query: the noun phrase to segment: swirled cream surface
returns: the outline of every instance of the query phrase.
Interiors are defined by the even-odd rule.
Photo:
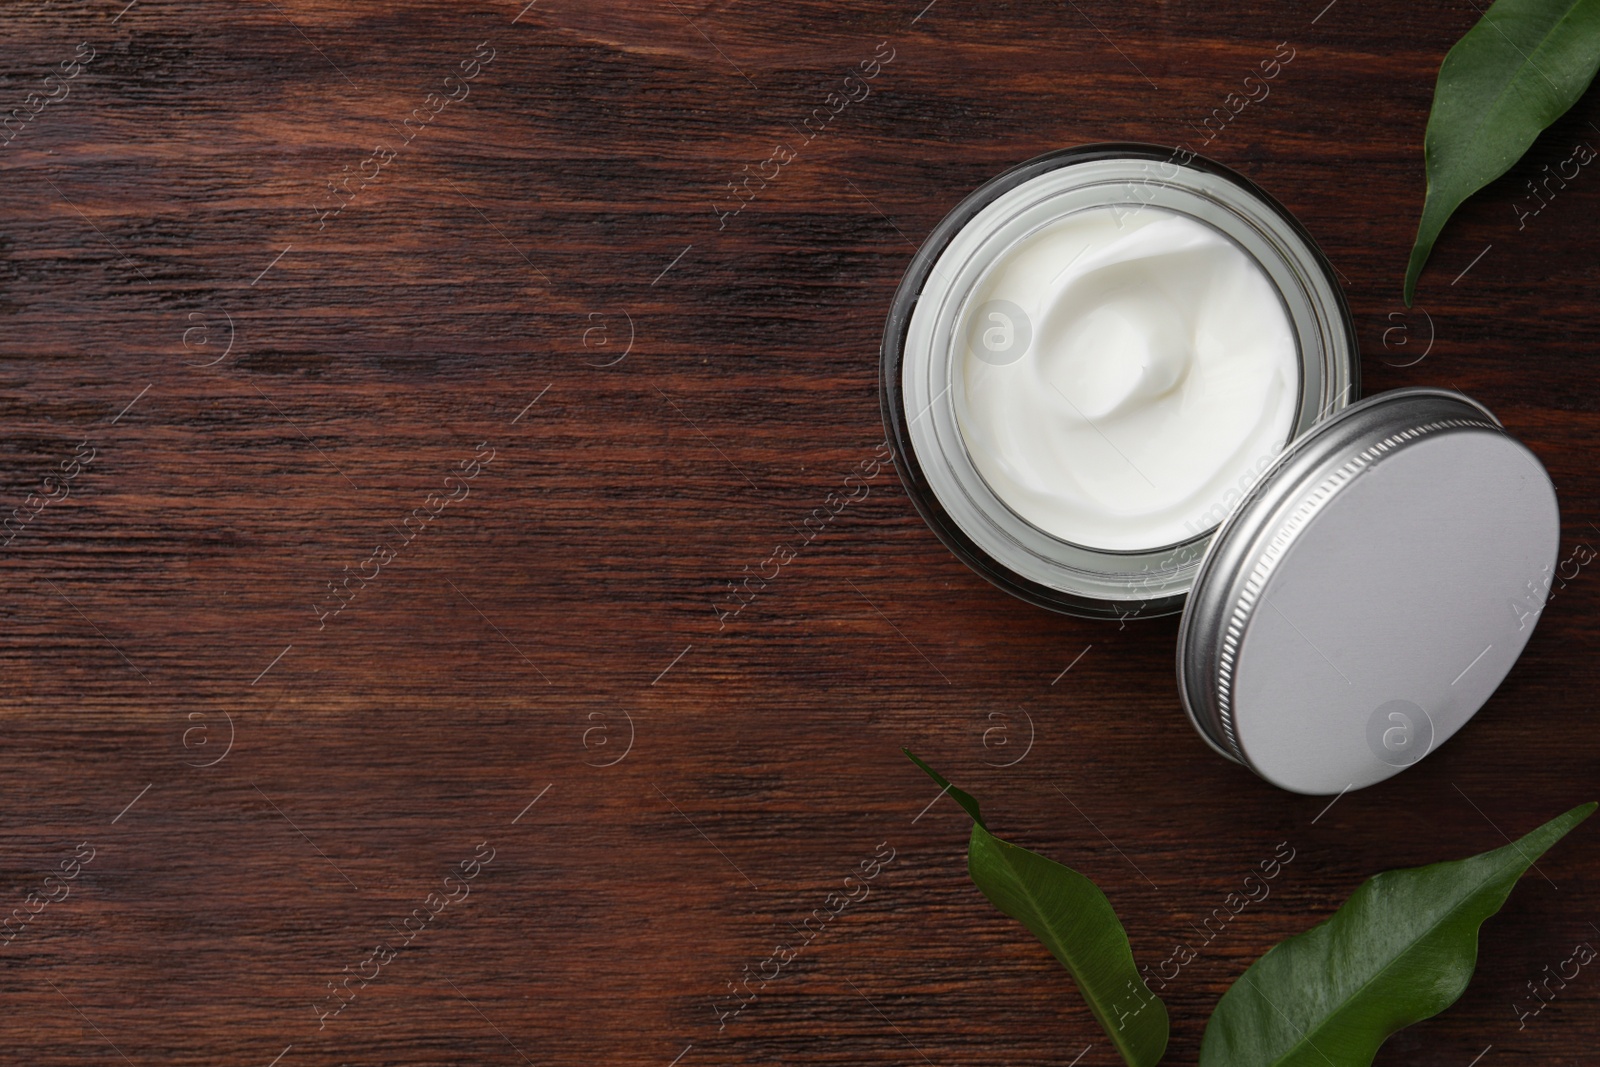
[[[1189,216],[1154,208],[1102,207],[1075,212],[1034,232],[998,256],[970,295],[956,323],[956,416],[972,461],[993,492],[1020,517],[1053,536],[1084,547],[1117,551],[1149,550],[1185,541],[1217,524],[1287,442],[1299,400],[1299,355],[1290,320],[1274,285],[1256,261],[1220,232]]]

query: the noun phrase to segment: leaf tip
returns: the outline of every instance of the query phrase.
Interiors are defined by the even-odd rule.
[[[1409,309],[1413,306],[1416,286],[1422,269],[1431,251],[1431,244],[1424,250],[1420,236],[1408,263],[1403,283],[1403,302],[1405,307]]]
[[[977,801],[968,794],[957,788],[947,779],[918,757],[907,747],[902,747],[902,752],[937,784],[942,787],[942,793],[949,793],[980,828],[985,826]]]
[[[941,785],[949,785],[947,781],[907,747],[902,747],[903,754],[920,769]]]
[[[1559,826],[1561,828],[1556,840],[1570,832],[1589,818],[1597,810],[1597,802],[1591,801],[1573,808],[1551,820],[1544,827],[1554,827]]]

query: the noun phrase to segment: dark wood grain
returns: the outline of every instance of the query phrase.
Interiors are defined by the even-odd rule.
[[[0,514],[22,506],[84,441],[96,457],[4,550],[0,885],[10,910],[84,841],[95,858],[0,954],[0,1041],[10,1062],[33,1064],[1114,1064],[1115,1057],[1053,960],[966,881],[963,816],[897,753],[908,743],[982,798],[997,830],[1095,877],[1123,913],[1139,960],[1156,963],[1283,841],[1297,851],[1267,900],[1239,914],[1171,984],[1172,1063],[1193,1063],[1209,1008],[1252,958],[1323,917],[1372,872],[1481,851],[1595,794],[1600,752],[1593,729],[1600,580],[1589,566],[1558,590],[1522,660],[1479,720],[1417,769],[1335,803],[1283,794],[1211,755],[1183,720],[1173,680],[1174,619],[1111,625],[1048,615],[1004,596],[961,567],[920,523],[888,466],[736,616],[718,621],[726,585],[757,569],[877,447],[876,346],[889,299],[916,243],[964,193],[1014,162],[1062,145],[1119,138],[1202,146],[1195,128],[1282,41],[1296,50],[1267,99],[1244,110],[1203,150],[1267,186],[1317,235],[1350,289],[1368,389],[1451,384],[1487,402],[1549,465],[1564,505],[1563,553],[1598,543],[1594,362],[1600,178],[1586,170],[1521,229],[1512,206],[1527,180],[1599,134],[1600,104],[1587,99],[1446,229],[1409,313],[1398,297],[1423,186],[1419,147],[1438,60],[1477,15],[1471,5],[1364,3],[802,3],[426,2],[23,0],[5,10],[0,112],[18,105],[86,41],[96,56],[0,154]],[[1543,862],[1484,931],[1478,978],[1455,1008],[1394,1038],[1380,1064],[1587,1063],[1600,1034],[1600,980],[1586,971],[1523,1029],[1512,1006],[1541,971],[1598,937],[1596,832],[1585,827]],[[895,860],[735,1018],[718,1021],[736,985],[886,841]],[[330,985],[356,971],[483,841],[495,858],[336,1016],[318,1021]],[[803,122],[882,41],[894,50],[868,95],[807,140]],[[406,145],[403,123],[484,41],[495,58]],[[780,144],[796,155],[736,217],[714,208]],[[373,174],[378,144],[396,153],[338,215],[318,221],[342,169]],[[330,583],[378,567],[344,610],[319,624]],[[463,486],[407,543],[405,517]],[[494,456],[468,484],[444,479],[483,448]]]

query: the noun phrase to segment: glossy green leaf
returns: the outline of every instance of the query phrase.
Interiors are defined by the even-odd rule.
[[[1169,1026],[1166,1008],[1138,974],[1125,930],[1105,895],[1086,877],[1056,862],[994,836],[986,828],[975,799],[955,787],[907,750],[906,755],[945,789],[973,819],[968,858],[971,879],[996,907],[1028,928],[1070,973],[1094,1016],[1127,1063],[1136,1067],[1149,1067],[1159,1061],[1167,1045]]]
[[[1475,969],[1479,926],[1500,908],[1520,876],[1549,848],[1596,809],[1591,802],[1567,812],[1508,846],[1464,860],[1382,873],[1363,884],[1329,920],[1274,947],[1252,965],[1224,995],[1206,1027],[1199,1067],[1368,1067],[1383,1042],[1397,1030],[1443,1011],[1463,993]]]
[[[1543,130],[1577,101],[1600,68],[1600,0],[1497,0],[1446,56],[1440,68],[1424,143],[1427,190],[1424,208],[1405,277],[1404,298],[1408,307],[1412,303],[1417,280],[1446,221],[1465,199],[1512,167]]]

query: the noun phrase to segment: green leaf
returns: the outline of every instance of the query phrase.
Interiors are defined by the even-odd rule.
[[[976,802],[907,750],[906,755],[947,790],[974,820],[969,845],[969,872],[975,884],[996,907],[1028,928],[1069,972],[1101,1027],[1131,1067],[1150,1067],[1159,1061],[1167,1045],[1169,1026],[1166,1008],[1138,974],[1125,930],[1104,894],[1087,878],[1058,863],[992,835],[985,827]]]
[[[1383,1042],[1397,1030],[1443,1011],[1463,993],[1475,969],[1479,926],[1499,909],[1520,876],[1549,848],[1596,809],[1591,802],[1567,812],[1508,846],[1464,860],[1383,873],[1365,882],[1329,920],[1274,947],[1251,966],[1223,997],[1206,1027],[1199,1067],[1368,1067]]]
[[[1405,277],[1404,301],[1411,306],[1417,280],[1446,221],[1465,199],[1511,168],[1541,132],[1580,98],[1600,67],[1600,0],[1498,0],[1447,54],[1440,68],[1424,144],[1427,190],[1424,208]]]

